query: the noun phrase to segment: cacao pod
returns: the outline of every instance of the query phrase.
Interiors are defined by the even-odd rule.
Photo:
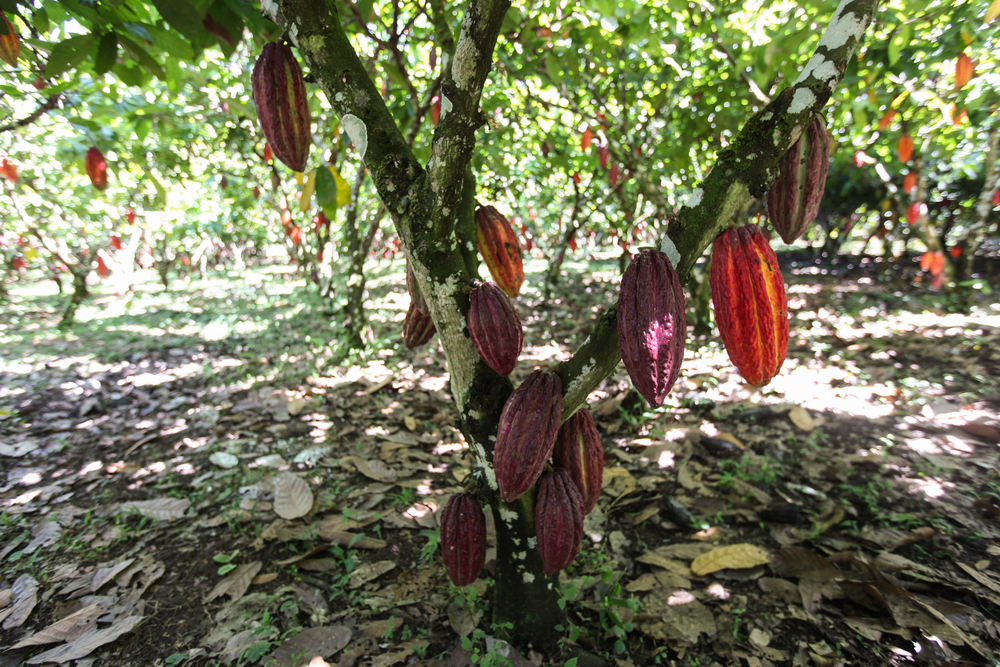
[[[263,152],[263,158],[266,163],[270,163],[273,158],[273,153],[271,149],[269,144],[265,141]]]
[[[660,406],[677,379],[684,352],[686,332],[685,300],[678,276],[666,254],[652,248],[643,248],[634,258],[626,270],[621,283],[618,302],[618,338],[623,362],[636,389],[653,406]]]
[[[522,325],[509,299],[497,285],[488,282],[478,284],[471,292],[467,321],[471,339],[478,353],[485,363],[500,375],[505,376],[510,374],[515,367],[523,345]]]
[[[437,331],[430,315],[417,309],[415,304],[411,303],[405,318],[403,328],[403,332],[404,344],[407,349],[413,349],[427,343]]]
[[[903,134],[898,143],[897,148],[898,156],[900,161],[905,164],[909,161],[913,154],[914,146],[914,142],[912,138],[909,134]]]
[[[584,515],[589,514],[597,504],[601,491],[603,475],[604,454],[594,418],[588,409],[584,407],[567,420],[560,429],[554,450],[553,461],[556,466],[566,469],[581,494]]]
[[[5,157],[0,162],[0,172],[6,180],[12,184],[16,184],[19,180],[19,174],[16,164]]]
[[[742,227],[725,231],[716,238],[713,249],[710,279],[711,294],[720,333],[729,357],[745,380],[753,386],[764,386],[779,372],[787,352],[789,327],[786,296],[782,275],[774,253],[756,225],[749,224]]]
[[[0,58],[12,67],[16,67],[20,48],[19,38],[13,26],[2,11],[0,11],[0,18],[2,18],[7,30],[6,35],[0,35]]]
[[[494,454],[493,463],[500,494],[504,501],[511,502],[523,494],[535,484],[546,462],[552,454],[559,429],[563,404],[561,378],[554,373],[536,370],[510,395],[501,414]]]
[[[513,298],[519,293],[524,277],[523,265],[519,241],[509,221],[492,206],[481,206],[476,210],[477,239],[478,249],[484,260],[494,281],[509,296]]]
[[[424,298],[418,286],[411,265],[407,259],[406,268],[406,287],[411,303],[415,305],[418,310],[423,313],[428,313],[429,311]]]
[[[207,14],[202,21],[203,28],[210,34],[217,38],[221,42],[232,48],[235,44],[233,37],[227,29],[218,22],[211,14]]]
[[[905,193],[910,194],[917,184],[917,176],[915,172],[908,172],[904,178],[903,189]]]
[[[966,53],[961,53],[957,59],[955,69],[955,89],[960,90],[972,79],[974,72],[974,65],[970,57]]]
[[[880,120],[878,126],[878,131],[884,131],[890,127],[892,121],[896,115],[896,111],[890,108]]]
[[[289,46],[284,43],[272,42],[265,45],[252,73],[252,93],[262,131],[275,157],[296,172],[305,172],[311,141],[311,119],[302,71]]]
[[[558,468],[542,475],[535,511],[537,545],[542,559],[544,574],[549,575],[567,567],[575,558],[582,542],[584,513],[582,498],[568,471],[562,468]]]
[[[440,542],[445,569],[450,580],[457,586],[465,586],[475,582],[484,567],[487,544],[486,519],[480,503],[474,496],[462,493],[453,495],[440,514]]]
[[[811,123],[781,159],[779,163],[779,176],[771,185],[767,193],[767,214],[773,226],[784,242],[790,244],[800,237],[815,218],[824,192],[829,162],[830,141],[822,116],[817,114]]]
[[[93,185],[97,190],[102,191],[106,188],[108,183],[107,166],[105,158],[101,151],[96,146],[92,146],[87,153],[85,163],[86,171]]]
[[[920,219],[921,215],[925,212],[925,208],[923,202],[912,202],[907,209],[907,220],[911,225],[916,223]]]

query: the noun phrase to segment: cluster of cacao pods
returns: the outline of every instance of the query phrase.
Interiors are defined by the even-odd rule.
[[[520,244],[516,233],[508,220],[492,206],[480,206],[475,213],[478,249],[495,283],[511,298],[518,295],[524,279],[523,263]]]
[[[274,156],[295,172],[305,172],[311,141],[311,118],[302,71],[289,46],[283,42],[273,42],[265,45],[252,73],[252,96],[262,131]]]
[[[92,146],[87,152],[85,160],[85,169],[93,185],[97,190],[102,191],[106,188],[108,183],[107,164],[104,155],[96,146]]]

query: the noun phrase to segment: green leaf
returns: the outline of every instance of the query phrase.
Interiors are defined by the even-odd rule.
[[[117,35],[112,31],[101,36],[94,64],[94,74],[101,75],[109,71],[116,61],[118,45]]]
[[[337,196],[337,184],[335,178],[330,169],[321,167],[316,170],[316,186],[315,195],[317,202],[328,218],[332,219],[336,213],[338,207]]]
[[[161,80],[165,80],[166,77],[163,69],[156,60],[151,57],[146,51],[135,42],[121,34],[118,39],[124,51],[147,71]]]
[[[93,34],[73,36],[55,45],[50,55],[45,74],[45,78],[50,78],[58,76],[69,70],[74,69],[80,65],[90,52],[93,46],[94,40]]]
[[[47,33],[50,29],[51,25],[48,14],[43,6],[32,14],[32,20],[36,28],[40,34]]]
[[[202,23],[202,15],[189,0],[152,0],[152,4],[156,7],[160,14],[168,24],[190,39],[199,37],[203,30]]]
[[[912,39],[913,29],[910,24],[904,24],[892,37],[888,46],[888,57],[890,66],[894,66],[898,60],[902,50],[909,46]]]

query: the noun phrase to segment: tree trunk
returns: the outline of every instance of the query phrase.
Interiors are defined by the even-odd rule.
[[[58,329],[67,329],[73,325],[76,311],[80,304],[84,302],[89,295],[89,289],[86,282],[86,278],[90,272],[83,268],[76,270],[72,269],[74,291],[58,325]]]

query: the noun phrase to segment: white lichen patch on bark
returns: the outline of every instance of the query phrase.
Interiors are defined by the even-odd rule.
[[[515,559],[520,560],[526,560],[527,556],[526,552],[520,551],[522,552],[516,552],[514,555]]]
[[[816,101],[816,97],[810,89],[803,87],[796,90],[788,110],[789,113],[794,114],[800,113],[810,108]]]
[[[525,571],[523,574],[523,581],[527,584],[529,584],[533,582],[535,578],[534,575],[529,572]]]
[[[514,511],[509,509],[503,505],[499,505],[499,513],[503,521],[509,525],[513,525],[517,518],[517,513]]]
[[[529,537],[528,540],[528,547],[534,550],[537,546],[537,538],[535,537]]]
[[[471,447],[489,486],[492,490],[497,490],[498,486],[493,468],[488,463],[486,453],[484,448],[480,443],[473,442]],[[500,511],[503,512],[503,507]]]
[[[835,49],[846,45],[852,36],[857,41],[863,36],[865,29],[865,23],[862,17],[859,17],[852,12],[843,13],[851,0],[842,0],[834,14],[828,27],[820,41],[818,46],[824,46],[830,49]]]
[[[680,260],[680,255],[675,245],[668,235],[664,234],[660,246],[660,251],[666,254],[672,266],[676,268]]]
[[[453,108],[453,104],[448,98],[448,97],[442,94],[441,99],[441,108],[439,118],[439,122],[443,122],[448,112],[450,112]]]
[[[475,74],[475,63],[477,51],[473,40],[469,33],[469,26],[472,18],[467,14],[463,24],[461,33],[456,47],[455,56],[452,66],[452,76],[458,88],[464,90],[469,87]]]
[[[272,19],[276,18],[279,10],[278,3],[274,0],[261,0],[261,12]]]
[[[368,139],[367,134],[367,128],[364,122],[358,117],[351,114],[345,114],[341,120],[345,130],[350,138],[361,159],[366,155]]]
[[[688,195],[682,205],[682,207],[693,208],[698,206],[701,202],[703,198],[704,192],[701,188],[696,188],[693,192]]]
[[[822,55],[817,54],[812,57],[796,80],[795,85],[804,82],[811,76],[827,83],[831,88],[835,86],[839,73],[835,63],[829,60]]]
[[[590,358],[581,369],[580,373],[571,381],[564,391],[565,401],[568,407],[578,402],[585,402],[588,393],[587,388],[591,386],[591,380],[590,375],[596,370],[596,359]]]
[[[764,122],[768,121],[773,117],[773,113],[769,111],[770,112],[767,112],[761,117]]]

